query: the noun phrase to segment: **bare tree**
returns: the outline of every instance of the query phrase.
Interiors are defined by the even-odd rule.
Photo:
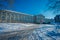
[[[52,13],[59,13],[60,11],[60,0],[48,0],[48,9],[52,11],[54,12]]]
[[[9,7],[13,7],[12,6],[14,2],[14,0],[0,0],[0,10],[5,9]]]

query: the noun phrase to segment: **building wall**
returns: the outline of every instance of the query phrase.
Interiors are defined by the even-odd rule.
[[[34,15],[30,15],[17,12],[5,10],[1,10],[3,11],[0,10],[0,23],[2,22],[3,23],[43,23],[44,22],[44,18],[46,18],[42,15],[41,14],[33,16]]]
[[[3,12],[1,12],[0,15],[0,22],[6,22],[6,14]]]
[[[44,16],[41,14],[37,15],[36,15],[35,19],[36,21],[35,22],[39,24],[42,24],[44,22],[45,16]]]
[[[45,22],[43,23],[50,24],[52,20],[50,19],[45,18]]]
[[[56,15],[54,18],[54,19],[56,23],[60,23],[60,15]]]
[[[16,12],[6,11],[7,10],[4,10],[0,11],[0,22],[5,23],[33,23],[34,19],[33,21],[33,16],[20,13]]]

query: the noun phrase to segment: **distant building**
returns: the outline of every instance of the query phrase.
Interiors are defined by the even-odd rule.
[[[45,19],[44,23],[46,24],[50,24],[51,23],[51,19],[49,19],[45,18],[44,21]]]
[[[49,19],[52,21],[49,23],[54,24],[55,24],[55,20],[53,19]]]
[[[60,23],[60,15],[56,15],[54,18],[54,19],[56,23]]]
[[[41,14],[37,15],[35,15],[35,23],[42,24],[44,22],[45,16],[44,16]]]

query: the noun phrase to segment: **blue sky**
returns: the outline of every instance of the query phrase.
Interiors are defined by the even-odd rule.
[[[45,12],[43,11],[47,10],[48,6],[47,7],[48,0],[15,0],[14,4],[12,8],[7,8],[14,11],[21,12],[28,14],[34,15],[38,14],[42,14],[47,18],[53,18],[55,15],[50,11]]]

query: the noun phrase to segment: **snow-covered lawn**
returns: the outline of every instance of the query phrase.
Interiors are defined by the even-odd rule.
[[[58,26],[54,25],[42,24],[33,24],[27,23],[29,24],[21,23],[0,23],[0,39],[1,40],[60,40],[60,26],[56,25]],[[2,34],[4,36],[1,37]],[[4,38],[5,38],[6,39],[4,39]]]
[[[30,24],[18,23],[0,23],[0,31],[5,31],[3,32],[12,31],[22,30],[26,30],[32,28],[32,27],[37,25],[33,24]]]

